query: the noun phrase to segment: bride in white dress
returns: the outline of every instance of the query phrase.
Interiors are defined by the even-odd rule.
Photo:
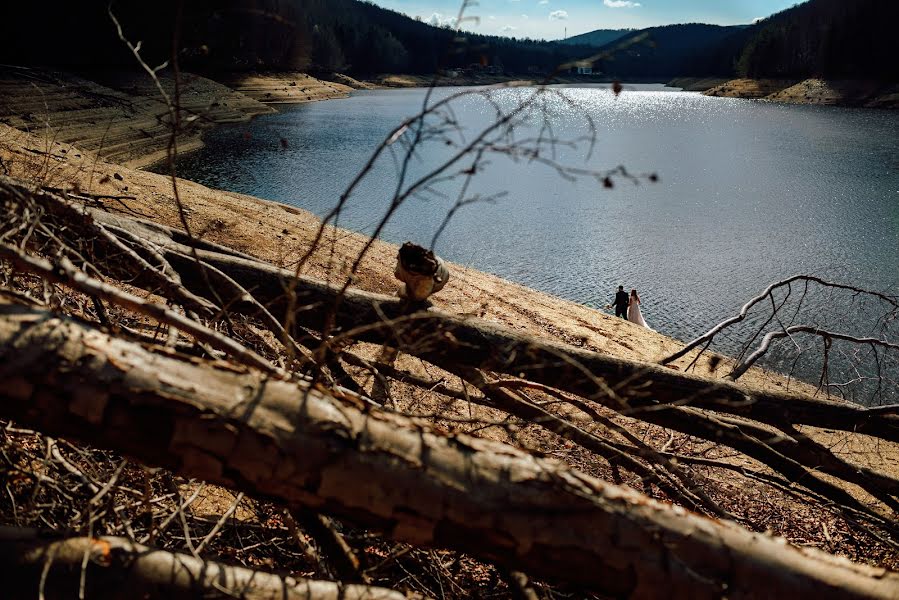
[[[630,295],[627,313],[627,319],[631,322],[650,329],[643,317],[640,308],[641,302],[636,289],[632,289]]]

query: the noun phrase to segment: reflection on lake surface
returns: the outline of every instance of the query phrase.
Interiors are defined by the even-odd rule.
[[[640,289],[644,316],[652,327],[674,337],[689,340],[738,310],[741,304],[777,279],[803,271],[896,294],[899,281],[899,114],[883,111],[783,105],[709,97],[646,85],[628,87],[619,98],[599,85],[564,89],[596,123],[596,149],[587,160],[585,149],[559,148],[557,159],[566,165],[602,170],[624,165],[633,173],[658,172],[660,182],[636,185],[620,179],[610,191],[591,179],[568,182],[545,165],[493,156],[490,166],[476,178],[471,191],[486,195],[506,190],[509,194],[495,202],[460,209],[435,248],[447,258],[586,305],[604,307],[619,284]],[[210,186],[254,195],[326,214],[376,146],[395,125],[420,109],[425,90],[360,91],[348,99],[285,107],[281,113],[217,129],[206,137],[207,147],[178,161],[181,175]],[[414,240],[427,246],[459,189],[456,183],[439,188],[447,197],[429,194],[402,207],[380,237],[395,242]],[[388,155],[364,182],[341,217],[339,225],[370,233],[395,191],[395,163]],[[869,331],[866,318],[876,310],[818,294],[803,303],[805,322]],[[561,100],[549,101],[554,134],[569,138],[588,133],[581,112]],[[470,135],[491,118],[492,110],[485,100],[473,96],[456,104],[454,114]],[[442,144],[430,144],[412,164],[413,174],[421,174],[449,151]],[[510,107],[523,90],[505,90],[497,100]],[[722,338],[723,350],[736,351],[738,337]],[[460,91],[455,89],[436,89],[435,98]]]

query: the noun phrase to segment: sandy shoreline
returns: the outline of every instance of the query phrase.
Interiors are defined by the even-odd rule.
[[[167,159],[171,142],[171,112],[158,87],[174,102],[176,96],[174,80],[161,74],[158,86],[143,73],[129,72],[74,73],[5,66],[0,68],[0,123],[56,141],[75,144],[80,150],[113,163],[139,169]],[[182,74],[177,96],[181,109],[181,133],[176,141],[179,155],[203,146],[202,135],[219,124],[246,121],[260,115],[276,112],[277,105],[346,98],[353,90],[442,86],[492,85],[512,80],[504,75],[477,74],[448,78],[401,75],[383,75],[364,82],[339,73],[320,79],[301,72],[226,74],[217,76],[218,81],[190,73]],[[844,82],[764,80],[726,80],[707,78],[676,78],[667,84],[713,96],[762,99],[777,102],[899,108],[899,86],[862,82]],[[602,83],[601,78],[559,77],[557,83]]]
[[[166,159],[171,140],[169,112],[156,84],[143,74],[106,72],[81,76],[60,72],[0,67],[0,157],[8,174],[87,192],[137,197],[133,202],[164,224],[180,227],[168,178],[139,169]],[[567,343],[631,359],[653,361],[675,350],[683,343],[622,321],[607,314],[455,264],[453,281],[434,301],[439,307],[464,314],[478,314],[529,333],[553,337]],[[227,84],[185,72],[179,89],[184,133],[176,140],[179,154],[201,147],[203,134],[219,124],[246,121],[258,115],[276,112],[272,105],[344,98],[355,89],[430,85],[432,78],[393,75],[366,82],[335,74],[330,82],[301,73],[242,74],[223,79]],[[315,215],[296,208],[228,192],[212,190],[185,180],[179,180],[179,192],[192,216],[192,227],[214,240],[279,264],[311,237],[320,222]],[[397,287],[392,275],[397,246],[378,240],[369,259],[364,263],[357,285],[371,291],[393,293]],[[341,231],[338,254],[345,260],[365,242],[363,236]],[[788,386],[786,379],[772,373],[742,379],[755,385]],[[722,87],[721,80],[681,78],[669,84],[692,89],[714,84]],[[739,93],[758,90],[757,97],[768,96],[783,88],[773,84],[761,86],[744,82]],[[486,75],[455,79],[459,85],[488,84],[503,80],[502,76]],[[311,274],[321,277],[335,276],[331,265],[319,261]],[[159,83],[170,98],[175,96],[173,80],[162,76]],[[723,375],[729,361],[724,359],[710,375]],[[495,306],[483,307],[489,297]]]
[[[245,121],[262,114],[274,113],[277,105],[346,98],[353,90],[405,87],[425,87],[435,82],[432,78],[400,75],[382,76],[371,82],[360,81],[345,75],[334,74],[323,80],[304,73],[285,72],[222,74],[216,80],[190,73],[183,73],[176,93],[175,81],[168,75],[159,75],[159,86],[142,72],[101,71],[76,74],[59,71],[0,65],[0,123],[56,141],[75,144],[79,150],[111,162],[134,168],[142,168],[166,159],[169,153],[172,117],[168,102],[160,91],[160,86],[170,102],[180,105],[181,132],[176,140],[179,155],[201,147],[203,133],[220,124]],[[487,85],[507,81],[508,77],[487,75],[435,80],[438,85]]]
[[[698,90],[709,96],[765,100],[778,103],[833,106],[843,106],[884,109],[899,109],[899,85],[874,81],[846,80],[831,81],[813,78],[800,81],[794,80],[766,79],[759,80],[749,79],[735,79],[718,83],[705,90]]]
[[[632,324],[610,314],[558,298],[458,264],[451,264],[452,277],[447,287],[433,298],[435,306],[458,314],[478,316],[525,333],[552,338],[579,347],[634,360],[653,361],[682,347],[682,342]],[[109,210],[125,212],[181,228],[170,177],[102,160],[76,146],[0,124],[0,168],[11,176],[57,188],[121,197],[127,199],[104,201]],[[196,183],[178,179],[178,191],[195,234],[283,266],[303,252],[320,224],[319,218],[305,210],[236,193],[211,189]],[[397,246],[377,239],[354,284],[368,291],[393,294],[399,285],[393,276]],[[310,261],[308,274],[324,279],[341,280],[347,260],[355,255],[368,238],[341,229],[332,233],[336,257],[323,250]],[[748,383],[782,389],[791,384],[781,376],[760,371],[743,379]],[[702,360],[697,367],[698,374],[723,375],[729,360],[722,361],[711,371],[709,360]]]

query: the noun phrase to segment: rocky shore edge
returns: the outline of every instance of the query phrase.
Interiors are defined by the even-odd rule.
[[[678,78],[669,82],[669,86],[682,88],[687,91],[699,91],[708,96],[764,100],[778,103],[833,106],[843,106],[882,109],[899,109],[899,83],[894,83],[865,80],[828,80],[813,78],[803,80],[775,79],[748,79]]]

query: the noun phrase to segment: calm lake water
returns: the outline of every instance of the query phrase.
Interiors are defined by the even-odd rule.
[[[628,86],[619,98],[602,86],[559,88],[572,102],[550,96],[545,104],[554,135],[568,139],[588,134],[584,113],[596,123],[596,146],[589,158],[584,148],[558,147],[556,160],[568,166],[600,171],[622,165],[634,173],[658,173],[658,183],[619,181],[609,190],[590,179],[567,181],[545,165],[495,155],[468,191],[486,195],[507,191],[498,201],[462,207],[438,241],[435,250],[444,257],[589,306],[604,307],[619,284],[640,290],[645,318],[653,328],[677,338],[689,340],[738,310],[742,303],[779,278],[803,271],[896,294],[899,287],[899,112],[787,105],[708,97],[654,85]],[[246,193],[326,214],[381,140],[397,124],[420,109],[425,90],[359,91],[348,99],[284,107],[281,113],[214,130],[206,137],[207,147],[180,160],[178,174],[210,186]],[[417,197],[401,208],[380,237],[393,242],[412,240],[427,246],[460,189],[458,179]],[[397,183],[396,162],[388,153],[354,194],[339,221],[342,226],[370,233],[389,203]],[[804,322],[868,333],[879,307],[814,293],[799,308]],[[491,105],[478,96],[456,102],[453,113],[468,139],[493,116]],[[424,145],[409,167],[414,176],[425,172],[452,150],[437,140]],[[509,110],[527,91],[507,90],[493,100]],[[722,338],[720,350],[737,352],[747,329]],[[787,369],[790,350],[784,349],[771,361]],[[454,88],[434,91],[437,99],[460,91]],[[524,138],[538,131],[525,125],[519,131]],[[401,142],[392,145],[400,157]],[[464,161],[453,172],[469,167]]]

